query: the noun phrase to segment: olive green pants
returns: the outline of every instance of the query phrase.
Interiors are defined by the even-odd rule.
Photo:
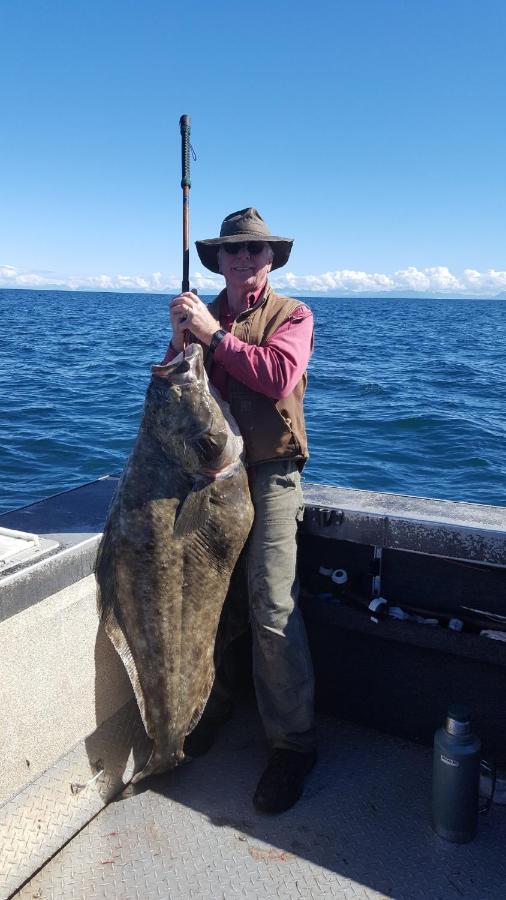
[[[314,676],[305,628],[298,602],[299,587],[296,569],[297,543],[297,528],[303,513],[303,500],[299,473],[294,462],[280,460],[258,465],[253,471],[250,485],[255,517],[247,548],[247,573],[253,648],[253,675],[258,707],[268,741],[274,747],[307,752],[315,747],[314,712]]]
[[[251,474],[250,488],[255,511],[255,519],[240,565],[245,562],[252,638],[253,676],[258,707],[268,741],[273,748],[293,749],[299,752],[310,752],[315,746],[314,711],[314,676],[305,628],[298,602],[299,588],[296,569],[297,553],[297,529],[303,513],[303,501],[299,473],[293,461],[279,461],[259,464]],[[221,663],[202,721],[203,725],[222,722],[229,716],[233,705],[234,656]]]

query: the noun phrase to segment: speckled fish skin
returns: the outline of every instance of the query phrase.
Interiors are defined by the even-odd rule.
[[[246,472],[241,460],[242,440],[226,404],[219,403],[210,391],[200,346],[194,344],[167,366],[154,366],[139,434],[113,499],[97,558],[96,571],[99,615],[129,674],[147,734],[153,741],[151,758],[133,780],[173,768],[184,758],[183,741],[201,717],[214,680],[214,653],[217,628],[233,569],[250,531],[253,515]]]

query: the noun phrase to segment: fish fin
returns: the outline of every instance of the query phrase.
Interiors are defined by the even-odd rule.
[[[187,728],[186,736],[192,732],[199,722],[203,714],[206,707],[214,684],[216,671],[213,663],[210,668],[205,682],[201,692],[201,698],[194,710]]]
[[[149,738],[153,738],[153,733],[148,717],[144,695],[136,665],[127,638],[120,605],[117,601],[116,562],[111,531],[107,525],[98,550],[95,568],[95,574],[97,589],[97,608],[100,621],[108,637],[119,656],[127,672],[137,703],[144,727]]]
[[[206,522],[208,505],[206,498],[201,490],[192,490],[187,496],[177,510],[174,524],[173,533],[175,537],[180,538],[192,534],[205,526]]]
[[[110,529],[106,527],[99,546],[95,563],[94,572],[97,584],[97,609],[99,617],[106,615],[108,609],[114,606],[114,599],[116,595],[116,583],[114,562]]]

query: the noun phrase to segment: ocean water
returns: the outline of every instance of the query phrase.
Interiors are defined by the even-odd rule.
[[[306,481],[506,506],[506,301],[388,299],[306,298],[315,315],[316,341],[309,372],[306,412],[311,457],[304,472]],[[170,337],[166,295],[2,290],[0,294],[0,512],[10,510],[122,468],[137,432],[151,364],[161,360]]]

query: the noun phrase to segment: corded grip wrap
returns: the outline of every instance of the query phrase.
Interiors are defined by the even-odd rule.
[[[190,118],[187,114],[180,117],[180,129],[182,140],[181,148],[182,154],[182,174],[181,187],[191,187],[190,174]]]

